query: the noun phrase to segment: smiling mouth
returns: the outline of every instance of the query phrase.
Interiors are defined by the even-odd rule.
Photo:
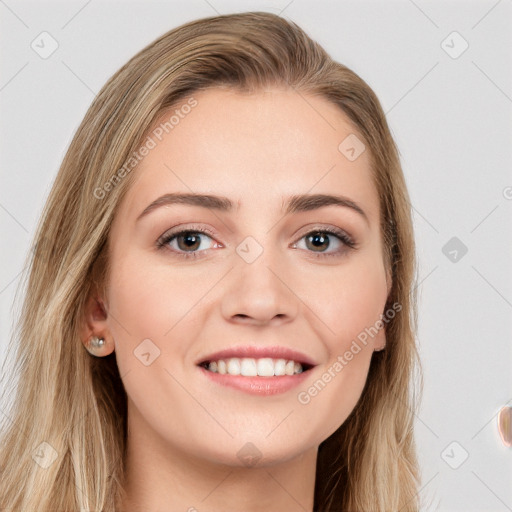
[[[198,365],[213,373],[228,375],[250,377],[264,377],[289,376],[305,372],[313,368],[313,365],[299,362],[294,360],[279,358],[242,358],[232,357],[234,358],[221,359],[213,361],[203,361]]]

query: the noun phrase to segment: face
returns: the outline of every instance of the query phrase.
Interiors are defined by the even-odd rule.
[[[133,432],[159,439],[165,449],[201,459],[240,466],[244,455],[259,455],[261,464],[290,459],[318,446],[344,422],[361,396],[374,349],[384,346],[384,330],[361,341],[383,314],[388,291],[379,226],[379,197],[371,176],[369,151],[364,151],[354,160],[352,151],[339,143],[356,131],[340,109],[325,99],[276,89],[249,95],[224,89],[212,89],[193,94],[197,104],[165,130],[153,131],[173,113],[164,114],[149,132],[155,144],[133,172],[134,181],[119,207],[110,234],[109,247],[112,269],[108,285],[106,326],[114,340],[117,362],[129,400],[129,425]],[[246,357],[256,361],[241,362],[245,372],[269,369],[258,350],[278,347],[274,359],[309,361],[297,375],[249,377],[219,374],[199,366],[215,352],[249,347]],[[175,202],[152,202],[167,194],[197,194],[224,198]],[[299,201],[288,203],[293,196],[317,195],[341,197],[346,203]],[[231,373],[238,370],[228,353],[224,358]]]

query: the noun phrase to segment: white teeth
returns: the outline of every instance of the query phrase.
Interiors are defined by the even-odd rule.
[[[218,373],[222,374],[226,374],[227,372],[227,366],[225,361],[223,360],[219,360],[217,363],[217,369]],[[210,363],[209,368],[211,371],[215,371],[216,370],[212,369],[212,364],[215,364],[215,362],[211,362],[213,363]]]
[[[258,359],[257,366],[258,372],[258,376],[274,376],[274,363],[272,359],[270,358],[261,358],[263,359]]]
[[[303,372],[303,368],[301,364],[292,360],[265,358],[256,359],[252,358],[232,358],[228,359],[209,362],[208,370],[218,374],[240,375],[249,377],[258,376],[264,376],[262,377],[293,375]]]
[[[232,358],[228,360],[227,365],[227,373],[231,375],[239,375],[241,370],[240,365],[240,360],[237,358]]]
[[[275,361],[274,366],[274,374],[279,376],[284,375],[286,374],[285,370],[286,364],[286,360],[282,359],[279,359]]]
[[[241,372],[240,370],[241,375],[246,376],[257,376],[258,374],[257,368],[256,366],[256,362],[254,359],[244,358],[241,361]]]

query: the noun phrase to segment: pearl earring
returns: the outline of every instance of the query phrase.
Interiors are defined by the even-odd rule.
[[[91,355],[98,356],[98,352],[105,346],[106,342],[104,338],[100,338],[96,336],[91,336],[86,347],[86,348]]]

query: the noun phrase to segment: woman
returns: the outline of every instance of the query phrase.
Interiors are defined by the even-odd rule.
[[[419,363],[415,345],[414,244],[408,196],[396,148],[377,97],[360,77],[332,59],[296,25],[270,13],[255,12],[220,16],[194,21],[170,31],[136,55],[111,78],[91,105],[67,152],[39,224],[17,342],[15,371],[20,381],[0,450],[0,506],[9,510],[68,511],[203,510],[418,511],[419,474],[413,436],[414,403],[411,384]]]

